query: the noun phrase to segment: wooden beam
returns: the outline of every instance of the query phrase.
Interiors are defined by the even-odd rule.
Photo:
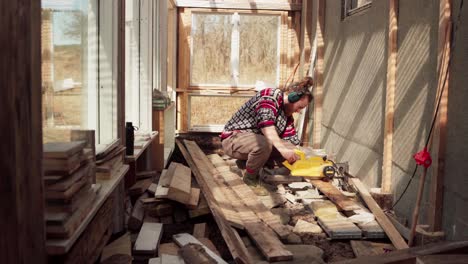
[[[255,1],[245,0],[224,0],[226,1],[217,0],[213,1],[213,0],[208,1],[204,0],[177,0],[176,3],[177,7],[205,8],[222,9],[238,9],[261,10],[273,10],[296,11],[300,11],[302,7],[300,3],[291,3],[291,1],[275,1],[259,0]]]
[[[425,246],[404,249],[373,256],[367,256],[336,262],[334,263],[339,264],[347,264],[370,263],[378,264],[393,263],[416,263],[416,258],[420,256],[445,253],[450,254],[468,254],[468,241],[448,241],[444,242],[436,243]]]
[[[313,132],[312,144],[313,148],[319,149],[321,145],[321,136],[322,114],[323,92],[323,82],[324,60],[324,53],[325,45],[324,41],[325,25],[325,0],[317,0],[314,2],[318,4],[318,19],[316,32],[317,36],[317,62],[315,70],[315,86],[313,94],[314,94]]]
[[[349,181],[356,187],[360,194],[362,198],[365,202],[371,211],[374,215],[377,221],[381,226],[384,230],[392,242],[396,249],[403,249],[408,248],[408,246],[398,231],[393,225],[387,217],[382,210],[374,200],[367,189],[358,178],[353,178]]]
[[[184,9],[182,8],[178,15],[178,67],[177,71],[178,87],[184,89],[188,89],[190,84],[190,47],[191,13],[190,9]],[[177,93],[177,129],[180,131],[188,131],[188,94],[185,92],[181,93]]]
[[[388,36],[387,73],[386,101],[385,112],[384,144],[383,157],[382,180],[381,189],[383,194],[392,192],[392,161],[393,139],[394,115],[394,106],[395,94],[396,76],[397,60],[398,48],[397,44],[398,22],[398,8],[399,0],[390,0],[389,7]]]
[[[211,211],[216,222],[233,258],[237,263],[252,263],[252,258],[246,248],[245,245],[237,232],[233,227],[229,226],[226,220],[222,216],[219,206],[210,199],[206,198],[208,203]],[[198,168],[195,163],[190,154],[180,140],[176,140],[176,144],[190,167],[205,196],[208,196],[205,190],[211,187],[205,184],[204,184],[202,172]]]
[[[438,46],[439,60],[438,70],[439,68],[438,84],[435,105],[441,95],[438,117],[432,139],[435,155],[434,159],[438,162],[433,162],[432,175],[430,197],[430,204],[428,212],[428,221],[431,231],[440,231],[442,228],[443,188],[444,182],[445,160],[447,133],[448,101],[449,85],[449,67],[451,52],[451,32],[452,28],[451,21],[451,0],[442,0],[440,3],[439,28],[439,39]]]
[[[2,141],[0,145],[0,216],[0,223],[3,228],[0,238],[0,254],[3,263],[28,263],[33,259],[35,263],[46,263],[44,214],[44,204],[42,174],[42,140],[41,93],[41,12],[40,1],[27,0],[23,1],[0,1],[0,28],[2,33],[0,37],[0,99],[2,127],[0,134]]]

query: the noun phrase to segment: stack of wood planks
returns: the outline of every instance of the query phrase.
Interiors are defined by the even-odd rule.
[[[46,225],[46,233],[48,238],[67,238],[73,235],[80,224],[87,215],[96,196],[97,187],[92,188],[93,174],[95,170],[94,153],[91,148],[85,148],[86,141],[73,141],[71,142],[53,142],[44,144],[43,162],[46,205],[45,215]]]
[[[110,179],[114,175],[120,170],[124,163],[125,153],[125,147],[120,146],[118,140],[106,148],[106,150],[100,153],[96,157],[96,178],[104,180]]]

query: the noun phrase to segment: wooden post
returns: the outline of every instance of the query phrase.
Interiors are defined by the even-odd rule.
[[[417,197],[416,204],[415,208],[414,209],[412,219],[412,225],[411,227],[410,236],[408,240],[408,245],[410,248],[413,244],[416,231],[416,227],[418,222],[420,207],[421,202],[424,189],[424,185],[427,172],[427,168],[425,167],[422,175],[420,179]]]
[[[389,20],[388,35],[389,33],[388,43],[387,80],[386,97],[384,139],[383,161],[381,190],[382,194],[387,194],[392,192],[392,164],[393,136],[394,114],[394,100],[395,96],[396,74],[397,58],[398,48],[397,43],[398,21],[398,0],[390,0],[389,11]]]
[[[0,72],[0,118],[2,125],[0,132],[1,143],[0,150],[0,224],[3,228],[0,238],[0,255],[3,263],[29,263],[32,259],[34,263],[46,263],[43,184],[42,179],[42,156],[41,79],[41,10],[40,1],[30,0],[23,1],[0,1]]]
[[[324,50],[325,46],[324,41],[325,19],[325,0],[318,0],[314,2],[318,4],[318,18],[316,34],[317,34],[317,62],[315,72],[314,104],[314,110],[313,117],[314,115],[313,126],[313,136],[312,140],[313,144],[313,148],[320,149],[321,141],[321,134],[322,112],[323,88],[323,81],[324,59]]]
[[[437,104],[440,96],[442,96],[440,103],[438,117],[433,136],[430,141],[433,143],[433,149],[435,154],[433,166],[433,176],[430,187],[430,204],[428,212],[428,222],[430,227],[430,231],[440,231],[442,227],[443,187],[444,183],[445,157],[447,132],[447,119],[449,83],[449,64],[451,51],[450,47],[451,43],[451,32],[452,28],[451,21],[451,0],[442,0],[440,3],[439,28],[438,54],[439,60],[438,70],[439,68],[438,84],[435,104]]]
[[[179,34],[178,38],[179,42],[178,59],[178,88],[189,89],[190,81],[190,40],[191,18],[191,11],[187,9],[182,8],[178,15],[179,17]],[[180,131],[188,131],[188,92],[177,93],[177,129]]]

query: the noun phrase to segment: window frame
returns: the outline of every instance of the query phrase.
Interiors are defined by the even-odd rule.
[[[342,20],[344,20],[348,17],[360,14],[364,12],[369,9],[372,5],[373,0],[367,0],[369,1],[363,4],[359,5],[358,6],[357,0],[342,0]],[[356,6],[352,5],[356,2]]]

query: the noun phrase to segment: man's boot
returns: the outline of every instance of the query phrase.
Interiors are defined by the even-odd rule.
[[[269,191],[263,186],[260,183],[258,174],[253,174],[245,172],[244,177],[243,175],[243,180],[246,185],[248,185],[257,196],[264,196],[269,195]]]

